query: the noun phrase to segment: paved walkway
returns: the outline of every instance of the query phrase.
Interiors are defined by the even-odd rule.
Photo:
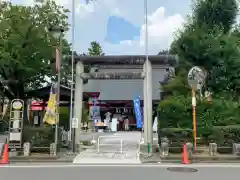
[[[99,136],[100,144],[99,149],[97,145],[96,144],[96,149],[89,149],[80,153],[74,160],[73,163],[118,163],[116,164],[123,163],[141,163],[138,156],[139,142],[141,138],[141,133],[139,132],[119,132],[112,135],[105,135]]]

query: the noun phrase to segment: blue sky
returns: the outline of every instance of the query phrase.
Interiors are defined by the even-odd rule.
[[[143,54],[144,46],[144,27],[143,0],[91,0],[87,4],[85,0],[75,0],[76,7],[75,36],[75,45],[74,49],[78,51],[79,53],[86,52],[91,41],[98,41],[102,46],[104,51],[108,54]],[[149,44],[150,54],[156,54],[160,50],[168,48],[174,38],[174,34],[182,25],[186,16],[190,11],[191,0],[183,0],[179,1],[173,0],[148,0],[148,17],[149,23],[148,27],[149,31]],[[57,3],[63,5],[67,8],[71,9],[71,0],[56,0]],[[34,0],[12,0],[13,3],[32,4]],[[71,43],[71,31],[66,35]],[[70,20],[71,18],[71,14],[69,14]]]
[[[105,40],[111,43],[116,44],[120,43],[121,41],[128,40],[139,40],[140,34],[140,27],[135,26],[123,18],[118,17],[114,16],[110,16],[108,20],[107,28],[107,32]]]
[[[108,20],[107,30],[107,34],[105,38],[105,40],[111,43],[116,44],[120,43],[121,41],[130,40],[139,40],[140,36],[140,31],[141,27],[133,25],[132,23],[128,21],[123,18],[115,16],[110,16]],[[181,3],[173,4],[176,3],[176,0],[169,0],[167,1],[162,1],[161,6],[165,7],[166,11],[166,16],[170,16],[178,12],[185,16],[190,12],[190,5],[191,1],[185,0],[185,3]]]

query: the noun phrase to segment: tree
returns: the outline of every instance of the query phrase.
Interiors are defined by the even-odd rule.
[[[193,19],[195,22],[199,27],[203,27],[207,26],[208,29],[214,29],[216,26],[222,28],[225,33],[229,32],[235,22],[237,16],[238,10],[238,5],[236,0],[199,0],[194,4],[193,13]]]
[[[165,55],[169,54],[169,51],[167,50],[162,50],[157,54],[160,55]]]
[[[161,114],[163,121],[169,122],[172,127],[179,128],[191,128],[192,124],[188,123],[191,118],[191,104],[190,95],[191,91],[186,79],[189,69],[194,66],[199,66],[207,71],[207,79],[205,89],[208,89],[213,92],[213,100],[210,105],[209,102],[198,100],[197,113],[197,124],[205,128],[198,127],[198,132],[203,132],[207,131],[216,125],[220,125],[239,124],[239,114],[236,110],[239,106],[239,101],[235,101],[239,98],[240,92],[240,81],[238,77],[240,73],[240,50],[239,52],[240,32],[238,26],[234,27],[234,23],[237,15],[237,6],[236,0],[198,0],[194,5],[192,14],[182,30],[179,31],[172,44],[170,49],[170,53],[177,54],[179,58],[179,65],[174,72],[176,73],[163,84],[163,89],[168,95],[164,101],[160,102],[159,107],[159,114]],[[161,126],[164,124],[162,121]],[[169,126],[168,123],[165,127]]]
[[[222,92],[228,92],[236,94],[239,88],[240,82],[236,77],[240,68],[239,53],[238,46],[239,48],[239,36],[237,36],[236,30],[234,35],[231,31],[234,22],[235,22],[237,11],[236,0],[206,0],[204,1],[197,1],[191,20],[186,24],[184,29],[180,32],[172,44],[170,51],[175,54],[178,54],[180,65],[177,69],[176,73],[185,69],[189,69],[193,66],[199,66],[203,68],[208,72],[207,87],[211,89],[214,93],[214,94]]]
[[[49,28],[55,26],[60,26],[67,31],[68,29],[68,15],[67,17],[68,10],[60,6],[56,5],[55,1],[51,0],[46,1],[42,0],[37,0],[33,6],[28,6],[14,5],[8,2],[1,2],[0,17],[0,76],[2,81],[7,85],[9,90],[14,94],[14,97],[24,99],[24,94],[26,90],[41,87],[46,81],[46,76],[51,78],[55,75],[54,71],[55,65],[54,54],[57,41],[53,36],[51,32],[48,31]],[[68,54],[70,50],[69,45],[63,37],[63,52]],[[62,61],[63,66],[67,62]]]
[[[94,41],[93,40],[90,44],[90,47],[88,49],[88,55],[93,56],[103,56],[104,54],[102,50],[101,46],[98,42]]]

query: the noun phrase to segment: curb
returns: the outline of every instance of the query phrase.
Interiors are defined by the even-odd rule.
[[[238,158],[239,159],[227,158],[221,158],[217,159],[211,158],[204,158],[206,159],[202,158],[203,159],[199,158],[195,158],[197,159],[189,159],[190,163],[240,163],[240,159]],[[144,163],[160,163],[158,162],[165,163],[180,163],[181,165],[181,158],[177,159],[160,159],[156,160],[152,159],[147,160],[146,158],[146,160],[142,159],[141,162]]]
[[[43,160],[39,159],[39,160],[34,159],[32,160],[9,160],[10,165],[12,163],[44,163],[42,162],[47,163],[71,163],[74,161],[72,160],[47,160],[41,159]]]

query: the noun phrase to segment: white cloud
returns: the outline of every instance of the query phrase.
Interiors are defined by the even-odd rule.
[[[96,0],[86,5],[85,0],[76,1],[76,7],[75,44],[75,49],[79,52],[87,52],[90,42],[94,40],[98,41],[102,46],[104,50],[107,54],[144,54],[144,34],[145,29],[144,22],[144,0]],[[160,6],[161,1],[152,0],[148,0],[148,17],[149,47],[149,54],[156,54],[160,49],[164,49],[168,48],[173,38],[173,33],[181,26],[184,21],[183,17],[179,14],[175,14],[171,16],[166,17],[164,13],[165,13],[165,8]],[[124,41],[118,44],[113,44],[104,41],[107,32],[107,28],[108,18],[113,15],[121,17],[135,25],[141,28],[140,36],[139,40],[132,40]],[[71,9],[71,0],[55,0],[59,3]],[[20,0],[25,1],[27,0]]]
[[[77,24],[76,27],[79,39],[76,42],[76,47],[78,51],[87,51],[90,41],[97,40],[102,46],[105,52],[109,54],[143,54],[144,52],[145,24],[144,26],[144,11],[143,0],[100,0],[87,5],[85,4],[79,4],[77,8],[77,17],[79,17],[76,21]],[[183,17],[179,14],[177,14],[167,17],[164,16],[165,9],[159,5],[158,1],[149,0],[148,11],[148,23],[149,45],[149,54],[155,54],[161,49],[168,48],[172,41],[173,37],[173,33],[181,26],[184,21]],[[113,44],[103,41],[106,36],[106,30],[108,18],[112,15],[118,16],[123,18],[137,26],[141,27],[140,40],[130,40],[124,41],[118,44]]]

